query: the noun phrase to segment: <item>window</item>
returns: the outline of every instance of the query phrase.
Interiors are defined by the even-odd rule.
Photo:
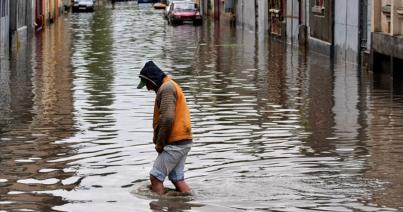
[[[314,0],[314,4],[315,3],[313,7],[312,8],[312,12],[314,15],[323,16],[325,15],[325,0]]]
[[[3,17],[8,16],[8,9],[7,0],[0,0],[0,17]]]

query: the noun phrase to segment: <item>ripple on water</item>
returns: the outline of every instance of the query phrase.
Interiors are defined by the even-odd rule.
[[[23,179],[17,180],[18,183],[25,184],[38,184],[49,185],[56,184],[61,181],[60,180],[55,178],[46,179],[42,180],[35,179],[29,178],[31,179]]]
[[[142,199],[154,199],[163,200],[167,201],[167,200],[171,201],[188,202],[193,200],[193,194],[190,194],[178,192],[174,189],[170,188],[165,188],[165,193],[161,195],[154,192],[150,190],[150,185],[143,182],[138,184],[131,189],[133,189],[130,193]]]

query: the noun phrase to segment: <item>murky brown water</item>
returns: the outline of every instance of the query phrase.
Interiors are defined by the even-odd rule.
[[[115,9],[100,8],[94,13],[84,13],[67,15],[35,38],[31,46],[1,60],[0,87],[0,210],[24,209],[46,211],[51,210],[74,211],[150,211],[150,208],[164,210],[221,211],[225,209],[297,211],[321,210],[338,211],[374,211],[403,210],[403,109],[402,82],[383,75],[375,75],[365,72],[361,73],[356,65],[331,62],[328,58],[311,53],[306,54],[284,44],[249,32],[207,22],[201,27],[186,25],[174,27],[168,26],[158,11],[130,2],[116,5]],[[184,88],[191,111],[195,142],[187,163],[187,180],[196,193],[192,202],[143,198],[131,193],[147,184],[149,170],[156,154],[151,143],[152,112],[154,93],[136,89],[140,68],[150,58],[176,79]]]

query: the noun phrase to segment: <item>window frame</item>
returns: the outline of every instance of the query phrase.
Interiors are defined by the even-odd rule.
[[[312,13],[317,16],[325,16],[325,0],[314,0],[314,5],[311,9]]]

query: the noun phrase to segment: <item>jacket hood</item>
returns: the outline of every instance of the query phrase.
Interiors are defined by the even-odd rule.
[[[150,82],[158,88],[162,85],[163,79],[166,75],[159,67],[155,65],[153,61],[148,61],[144,66],[140,72],[140,73],[139,77],[143,80],[148,80],[146,81]]]

